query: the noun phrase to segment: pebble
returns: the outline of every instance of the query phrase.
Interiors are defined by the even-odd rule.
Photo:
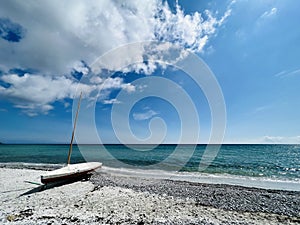
[[[0,188],[4,191],[11,191],[0,194],[0,223],[12,225],[43,224],[158,224],[278,224],[299,224],[300,218],[300,198],[298,192],[275,191],[226,185],[219,185],[199,184],[167,180],[155,181],[148,179],[115,176],[108,174],[94,174],[89,181],[72,183],[24,196],[24,188],[34,188],[23,182],[22,179],[31,180],[39,176],[40,172],[31,170],[18,170],[0,169],[1,180],[8,181],[0,184]],[[18,182],[18,189],[14,186]],[[12,177],[9,181],[6,177]]]
[[[139,192],[146,192],[152,194],[157,194],[163,198],[172,197],[181,199],[185,201],[194,201],[197,206],[209,206],[222,209],[249,212],[258,212],[271,213],[295,217],[300,217],[300,193],[295,191],[291,191],[269,190],[221,184],[204,184],[167,180],[162,180],[153,182],[151,179],[135,178],[120,176],[116,176],[108,174],[99,173],[94,175],[90,178],[92,183],[97,186],[103,186],[122,187],[132,189]]]

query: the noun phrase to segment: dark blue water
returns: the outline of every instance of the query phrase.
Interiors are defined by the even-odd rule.
[[[300,145],[222,145],[217,156],[204,171],[205,173],[216,174],[228,174],[255,177],[268,177],[290,179],[300,179]],[[105,145],[105,150],[103,146],[91,145],[80,146],[80,149],[74,145],[71,159],[72,163],[85,162],[87,154],[89,162],[94,155],[97,161],[101,161],[105,166],[112,167],[116,167],[121,166],[117,163],[121,161],[123,167],[132,167],[137,166],[142,167],[153,166],[153,168],[160,163],[165,161],[174,150],[177,145],[160,145],[152,150],[146,151],[149,146],[144,146],[145,151],[137,151],[122,145]],[[0,145],[0,163],[20,162],[25,163],[62,164],[66,163],[69,145]],[[207,145],[198,145],[186,164],[184,160],[184,165],[180,167],[180,171],[191,172],[197,172],[201,158]],[[168,161],[164,166],[167,165],[169,170],[179,170],[176,166],[183,163],[184,155],[172,161]],[[185,152],[188,152],[192,146],[187,145],[179,147]],[[103,154],[98,154],[105,151],[109,152],[110,158]],[[167,167],[159,167],[159,169]],[[143,146],[138,147],[143,149]]]

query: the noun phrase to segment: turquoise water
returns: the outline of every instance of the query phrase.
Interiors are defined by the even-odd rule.
[[[204,173],[211,174],[226,174],[253,177],[260,177],[275,178],[293,180],[300,180],[300,145],[222,145],[222,146],[213,162],[207,167]],[[94,158],[97,161],[101,161],[105,167],[120,167],[119,162],[122,162],[121,166],[134,168],[136,166],[142,168],[150,165],[155,169],[157,164],[157,169],[178,170],[176,166],[183,163],[184,155],[164,164],[165,160],[175,149],[177,145],[160,145],[152,150],[146,151],[149,146],[144,146],[145,151],[136,151],[122,145],[105,145],[105,151],[103,146],[91,145],[80,146],[80,152],[77,146],[73,146],[73,151],[71,159],[72,163],[84,162],[86,157],[89,161]],[[0,163],[33,163],[44,164],[63,164],[67,162],[68,145],[0,145]],[[198,145],[187,163],[180,167],[180,171],[188,173],[197,173],[200,160],[207,145]],[[191,146],[187,145],[180,147],[183,153],[190,150]],[[110,157],[101,153],[105,152],[109,152]]]

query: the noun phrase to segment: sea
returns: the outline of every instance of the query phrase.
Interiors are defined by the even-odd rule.
[[[149,178],[167,179],[193,182],[236,185],[258,188],[277,189],[281,190],[300,191],[300,145],[288,144],[227,144],[221,145],[210,160],[206,160],[206,167],[199,167],[202,161],[203,157],[207,157],[208,145],[168,145],[166,144],[154,146],[145,145],[143,146],[134,146],[116,145],[112,144],[110,145],[73,145],[71,159],[71,163],[77,163],[89,161],[99,161],[103,163],[102,171],[125,176],[135,176]],[[0,167],[44,169],[49,170],[61,167],[66,164],[69,149],[69,145],[39,144],[0,144]]]

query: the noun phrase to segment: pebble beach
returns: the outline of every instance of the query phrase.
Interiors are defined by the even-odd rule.
[[[300,192],[292,191],[269,190],[219,184],[205,184],[166,180],[158,180],[124,176],[120,176],[104,173],[100,170],[93,174],[88,181],[79,181],[46,189],[42,189],[37,185],[29,182],[39,182],[41,174],[45,172],[40,170],[0,168],[0,198],[1,202],[0,209],[0,224],[300,224]]]

